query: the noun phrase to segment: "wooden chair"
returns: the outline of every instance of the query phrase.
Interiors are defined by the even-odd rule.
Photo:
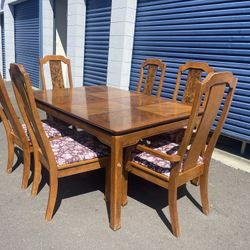
[[[33,143],[38,144],[39,148],[39,156],[40,164],[36,167],[40,169],[36,172],[41,175],[41,164],[48,170],[50,187],[47,209],[45,219],[47,220],[51,220],[55,205],[58,188],[58,180],[59,178],[102,168],[108,165],[109,159],[109,151],[107,147],[99,142],[97,139],[85,132],[77,137],[61,137],[61,138],[49,141],[46,136],[42,128],[41,120],[40,120],[32,90],[29,77],[22,65],[14,64],[10,64],[10,73],[15,93],[20,107],[25,107],[28,119],[29,126],[28,127],[30,134],[34,134],[31,138]],[[40,178],[37,178],[34,183],[36,191],[38,188]]]
[[[183,94],[181,102],[185,104],[192,105],[194,100],[195,90],[195,82],[197,81],[201,81],[203,76],[205,78],[206,75],[214,72],[214,69],[204,62],[197,62],[189,61],[179,67],[178,72],[175,89],[173,96],[173,99],[176,103],[180,87],[181,81],[183,77],[183,74],[186,70],[187,74],[187,77]],[[183,137],[185,132],[185,128],[167,133],[164,135],[166,139],[171,139],[171,141],[174,141],[178,143],[182,140]],[[191,181],[194,185],[198,186],[199,184],[199,178],[197,178]],[[199,120],[199,119],[198,119],[197,124],[198,126]],[[203,75],[201,74],[206,73]]]
[[[183,73],[186,71],[188,72],[187,74],[187,78],[182,98],[182,103],[190,105],[192,105],[194,100],[195,93],[196,81],[201,81],[202,77],[202,73],[205,72],[207,76],[207,74],[214,72],[214,71],[215,70],[206,63],[202,62],[195,62],[189,61],[179,67],[178,72],[175,89],[174,92],[173,96],[173,100],[176,102],[182,78]]]
[[[137,144],[136,151],[132,151],[132,147],[127,149],[125,158],[126,162],[123,179],[122,205],[127,204],[127,172],[132,173],[158,185],[164,188],[168,189],[168,203],[173,233],[177,238],[180,234],[177,209],[177,188],[200,176],[200,189],[202,208],[203,213],[207,215],[209,211],[208,194],[208,174],[211,156],[227,115],[232,99],[237,81],[231,72],[221,72],[219,73],[211,73],[206,77],[202,83],[196,81],[195,86],[196,91],[194,97],[191,114],[182,142],[179,144],[162,140],[154,141],[149,145]],[[215,129],[212,134],[207,145],[206,144],[210,131],[216,117],[219,113],[219,108],[223,108]],[[197,116],[201,116],[201,120],[195,134],[193,136],[193,130],[196,125]],[[208,93],[208,97],[204,106],[202,106],[203,98]],[[223,107],[221,107],[223,97],[225,99]],[[204,113],[200,114],[202,109]]]
[[[178,92],[179,94],[180,87],[184,72],[187,72],[187,77],[183,94],[181,102],[188,105],[192,105],[193,103],[196,89],[196,82],[200,82],[202,79],[202,74],[205,73],[204,77],[208,74],[214,72],[214,69],[204,62],[195,62],[189,61],[179,67],[178,72],[176,83],[176,85],[173,96],[173,101],[177,102]],[[185,128],[181,129],[180,129],[173,131],[172,131],[159,135],[148,138],[147,137],[147,141],[155,140],[157,138],[163,138],[166,140],[174,141],[178,143],[181,141],[185,132]],[[196,183],[195,180],[193,183],[197,185],[198,181],[196,179]]]
[[[48,63],[49,63],[50,69],[51,78],[52,86],[53,89],[61,88],[65,88],[65,82],[63,76],[62,63],[66,64],[67,66],[68,77],[69,83],[69,88],[73,88],[71,67],[70,61],[71,60],[61,55],[46,55],[46,56],[40,59],[40,68],[42,84],[42,89],[44,90],[46,89],[46,85],[44,73],[44,65]],[[70,125],[52,116],[47,114],[47,119],[51,121],[53,121],[57,123],[60,123],[65,126],[70,126]],[[76,130],[77,130],[75,126],[71,127]]]
[[[37,165],[37,148],[32,145],[30,136],[27,129],[26,125],[21,123],[14,109],[10,99],[3,80],[0,73],[0,101],[1,105],[0,110],[0,116],[3,122],[5,129],[8,145],[8,153],[7,172],[10,173],[12,172],[13,163],[14,159],[14,147],[17,146],[23,151],[23,160],[24,164],[22,184],[22,188],[27,188],[30,171],[31,153],[34,153],[34,164]],[[65,132],[69,130],[61,126],[56,128],[57,124],[53,123],[54,127],[50,126],[45,120],[42,125],[46,135],[49,139],[54,138],[60,137]],[[28,120],[25,116],[25,111],[21,110],[24,120]]]
[[[31,154],[34,150],[33,146],[29,143],[27,137],[23,128],[14,109],[12,105],[5,86],[1,74],[0,77],[0,100],[1,104],[0,111],[0,116],[2,120],[5,129],[8,145],[8,153],[7,170],[8,174],[12,172],[13,163],[14,159],[14,149],[15,145],[22,149],[23,153],[23,163],[24,163],[22,183],[22,188],[27,188],[28,184],[28,180],[30,171],[30,162],[31,162],[30,158]]]
[[[73,87],[72,78],[71,67],[70,60],[61,55],[46,55],[46,56],[40,59],[40,68],[42,84],[42,89],[44,90],[46,89],[46,85],[44,73],[44,65],[48,63],[49,63],[51,76],[51,80],[53,89],[58,88],[64,88],[65,86],[64,77],[63,79],[62,63],[66,64],[67,66],[69,85],[70,89],[71,88]]]
[[[145,73],[147,72],[145,81],[144,83],[142,92],[147,95],[152,95],[152,93],[156,80],[158,69],[158,67],[161,71],[161,74],[156,96],[160,97],[162,87],[166,69],[166,64],[163,63],[161,59],[149,58],[151,59],[147,59],[142,63],[140,71],[140,75],[138,84],[137,88],[137,92],[141,92],[142,84],[145,77]]]

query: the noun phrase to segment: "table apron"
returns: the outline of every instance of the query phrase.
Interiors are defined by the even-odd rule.
[[[103,143],[108,146],[112,147],[112,141],[119,141],[119,146],[126,147],[131,146],[137,144],[139,140],[145,138],[167,132],[182,128],[187,125],[188,119],[181,120],[170,123],[158,125],[147,128],[141,129],[135,132],[131,132],[121,135],[113,135],[110,133],[94,126],[88,123],[66,114],[59,110],[54,109],[47,105],[42,104],[44,103],[37,102],[37,106],[38,108],[55,117],[75,126],[83,129],[87,132],[95,136]]]

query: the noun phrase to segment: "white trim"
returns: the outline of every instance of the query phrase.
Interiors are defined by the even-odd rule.
[[[231,154],[222,150],[215,148],[215,149],[212,156],[213,159],[222,163],[233,168],[242,170],[250,173],[250,160],[244,158],[233,154]]]
[[[109,47],[108,63],[107,78],[107,86],[117,87],[123,89],[129,89],[130,73],[132,57],[134,34],[136,13],[137,1],[133,0],[127,1],[118,0],[116,1],[112,1],[111,20],[110,28]]]

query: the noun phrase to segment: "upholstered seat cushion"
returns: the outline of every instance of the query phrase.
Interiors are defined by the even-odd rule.
[[[46,135],[49,139],[62,136],[62,134],[63,128],[61,126],[57,128],[56,129],[56,124],[54,124],[54,126],[49,125],[46,121],[43,121],[42,124],[44,131]],[[28,140],[29,141],[31,140],[28,131],[26,124],[22,124],[22,126]]]
[[[163,159],[152,155],[148,153],[136,150],[132,152],[132,161],[138,163],[155,171],[162,174],[169,176],[172,168],[174,166],[172,162]],[[149,147],[154,149],[163,153],[166,153],[170,155],[176,155],[178,151],[180,145],[179,144],[167,141],[163,138],[156,141],[157,140],[151,141],[151,142]],[[203,161],[203,158],[199,157],[198,162],[200,165]],[[182,167],[181,170],[182,172]]]
[[[154,136],[144,139],[142,141],[143,144],[150,144],[154,142],[155,141],[161,141],[163,140],[176,143],[180,143],[181,142],[185,132],[185,128],[180,128],[182,129],[178,129],[168,132]]]
[[[55,157],[58,166],[69,164],[86,160],[90,160],[96,158],[107,156],[109,155],[109,150],[106,146],[101,143],[93,136],[89,135],[85,132],[74,135],[72,139],[71,137],[67,136],[63,137],[50,141],[51,147]]]

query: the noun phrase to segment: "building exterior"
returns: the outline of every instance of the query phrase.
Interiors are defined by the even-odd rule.
[[[48,54],[63,54],[71,59],[74,86],[102,84],[127,89],[135,90],[138,79],[140,64],[145,58],[154,57],[161,58],[167,64],[167,69],[162,93],[163,97],[171,98],[175,84],[178,66],[188,60],[203,61],[214,67],[217,71],[228,70],[233,72],[239,80],[230,112],[223,130],[224,135],[243,141],[243,149],[250,140],[250,30],[250,1],[195,0],[184,1],[170,0],[38,0],[1,0],[1,10],[0,69],[5,78],[9,81],[8,66],[10,62],[22,63],[30,74],[33,85],[39,87],[40,78],[39,73],[39,58]]]

